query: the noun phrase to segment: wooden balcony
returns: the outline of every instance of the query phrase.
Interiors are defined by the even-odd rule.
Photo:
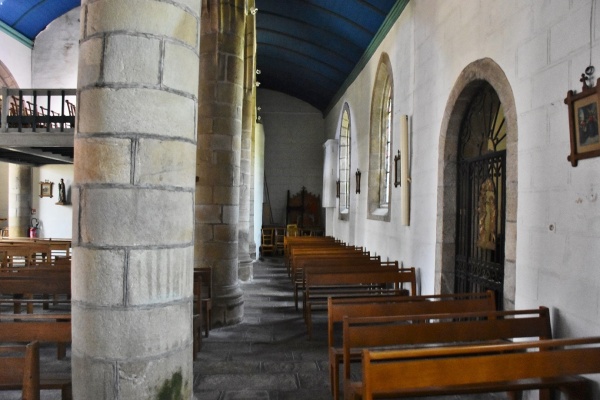
[[[76,89],[18,89],[0,88],[0,161],[38,166],[46,164],[68,164],[73,162],[73,139],[75,128],[76,104]]]

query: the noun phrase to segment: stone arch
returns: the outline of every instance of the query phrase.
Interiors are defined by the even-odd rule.
[[[454,289],[455,242],[456,225],[457,165],[458,134],[464,113],[480,81],[487,81],[495,90],[504,108],[507,130],[506,213],[506,230],[504,276],[504,309],[514,309],[516,265],[516,229],[518,186],[517,163],[518,159],[517,148],[518,138],[517,115],[513,93],[509,81],[500,66],[491,59],[485,57],[470,64],[459,75],[449,96],[446,106],[440,132],[438,170],[435,276],[435,293],[451,293]]]
[[[8,69],[2,61],[0,61],[0,87],[17,88],[19,87],[11,72]]]
[[[390,222],[391,202],[386,209],[380,208],[380,186],[382,175],[380,158],[382,153],[381,146],[381,140],[382,120],[381,115],[384,109],[384,104],[382,100],[385,95],[387,88],[390,87],[392,100],[393,104],[394,92],[393,70],[390,59],[387,53],[383,53],[380,58],[376,74],[372,93],[370,119],[369,143],[368,188],[368,204],[367,217],[371,219]],[[394,127],[393,120],[391,126]]]

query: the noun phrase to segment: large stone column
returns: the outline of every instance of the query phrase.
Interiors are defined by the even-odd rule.
[[[27,237],[29,233],[31,215],[32,193],[32,168],[28,166],[10,163],[8,170],[9,188],[8,209],[8,225],[10,237]]]
[[[191,399],[193,395],[192,339],[193,219],[199,53],[200,1],[195,0],[84,0],[82,4],[78,86],[78,116],[75,140],[72,297],[72,353],[74,399]]]
[[[239,227],[239,249],[239,278],[243,281],[252,281],[254,260],[250,257],[250,244],[251,240],[250,225],[250,203],[252,192],[251,182],[252,174],[251,164],[252,146],[252,135],[255,122],[255,92],[256,84],[255,73],[256,69],[255,56],[255,11],[254,0],[248,0],[248,11],[245,29],[245,47],[244,60],[245,64],[243,106],[240,175],[240,204]]]
[[[215,327],[240,322],[243,316],[243,298],[238,277],[238,240],[241,131],[243,93],[245,0],[208,0],[203,2],[202,19],[201,55],[198,121],[198,137],[195,227],[196,231],[195,266],[213,268],[213,303],[212,320]]]

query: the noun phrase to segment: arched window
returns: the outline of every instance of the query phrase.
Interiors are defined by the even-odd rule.
[[[340,126],[339,145],[339,179],[340,183],[339,206],[340,217],[348,216],[350,204],[350,180],[351,158],[351,125],[349,109],[347,104],[346,104],[342,113],[342,117]]]
[[[368,206],[368,218],[385,221],[390,221],[391,189],[391,157],[393,114],[393,80],[390,60],[387,54],[382,54],[375,78],[371,106],[369,146]]]
[[[387,81],[383,98],[384,105],[382,106],[381,139],[381,147],[380,164],[381,176],[379,200],[381,208],[387,208],[390,200],[390,184],[391,176],[390,172],[391,166],[391,142],[392,120],[392,106],[391,85],[389,81]]]

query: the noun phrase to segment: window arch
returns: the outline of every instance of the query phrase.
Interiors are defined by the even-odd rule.
[[[349,213],[350,203],[350,186],[351,154],[351,122],[348,104],[345,104],[342,114],[339,138],[339,149],[338,153],[339,157],[338,170],[339,183],[340,187],[339,194],[339,211],[341,219],[346,219]]]
[[[386,221],[390,221],[391,191],[391,153],[393,118],[393,81],[391,64],[388,55],[384,53],[381,57],[375,79],[372,97],[370,122],[369,151],[368,204],[368,218]]]

